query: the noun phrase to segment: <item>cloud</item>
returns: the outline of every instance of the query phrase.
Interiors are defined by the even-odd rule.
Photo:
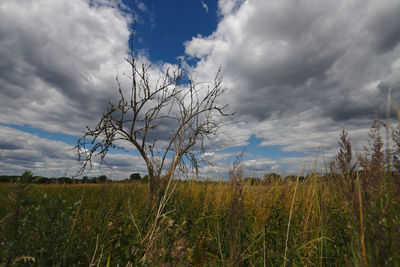
[[[48,0],[28,1],[13,1],[5,0],[0,3],[0,55],[2,59],[0,66],[0,119],[1,123],[27,124],[47,130],[74,134],[78,134],[84,125],[85,121],[92,120],[103,110],[107,102],[113,98],[115,85],[116,66],[121,64],[127,51],[127,41],[129,37],[128,26],[132,18],[109,5],[100,4],[96,1],[89,2],[81,0],[67,1],[52,1]]]
[[[205,10],[207,14],[208,12],[208,7],[206,3],[202,0],[201,1],[202,6]]]
[[[218,11],[220,15],[220,16],[224,16],[235,13],[239,8],[245,1],[243,0],[219,0],[218,3],[219,10]]]
[[[388,5],[381,5],[377,6],[373,15],[367,27],[372,36],[374,36],[373,41],[374,47],[378,53],[382,53],[389,52],[395,48],[399,44],[400,40],[400,28],[398,27],[400,23],[400,19],[398,15],[400,11],[400,3],[393,2],[395,3]]]
[[[77,153],[73,146],[68,145],[62,142],[39,137],[35,135],[4,126],[0,126],[0,140],[2,140],[0,146],[0,174],[9,174],[18,175],[26,170],[30,170],[35,174],[50,177],[58,177],[66,175],[74,176],[82,165],[78,161]],[[106,160],[113,168],[110,168],[105,165],[100,165],[99,159],[94,160],[92,169],[89,166],[83,175],[94,176],[103,173],[114,179],[123,179],[129,177],[129,174],[133,172],[147,173],[146,165],[140,156],[125,154],[117,154],[113,153],[107,155]]]
[[[28,169],[39,175],[62,176],[65,171],[70,170],[77,170],[77,157],[72,148],[64,143],[57,141],[53,141],[41,138],[37,136],[8,127],[0,126],[0,138],[5,145],[0,146],[0,167],[2,174],[19,174]]]
[[[229,172],[232,167],[233,162],[237,159],[238,153],[228,152],[207,152],[201,156],[200,167],[200,172],[202,177],[210,179],[227,179],[229,176]],[[281,167],[278,161],[272,159],[259,156],[255,158],[251,155],[247,153],[243,153],[243,158],[241,163],[244,177],[262,177],[265,173],[270,172],[274,172],[278,171]]]
[[[249,174],[244,176],[261,176],[268,172],[279,170],[279,166],[278,161],[267,158],[258,158],[256,159],[252,159],[243,161],[243,166],[245,170],[245,172]]]
[[[136,0],[135,1],[135,2],[137,6],[139,9],[140,10],[145,13],[146,11],[147,13],[147,9],[144,3],[140,1]]]
[[[337,145],[338,136],[343,125],[355,131],[367,132],[376,112],[380,118],[385,118],[386,102],[388,88],[392,87],[392,99],[400,99],[400,45],[399,16],[400,6],[398,1],[323,1],[309,0],[303,1],[275,0],[270,1],[256,0],[241,1],[221,0],[219,4],[219,12],[221,16],[217,29],[210,36],[197,36],[185,43],[185,51],[188,57],[194,57],[199,59],[194,69],[198,76],[206,78],[218,66],[222,66],[224,81],[228,89],[228,101],[239,116],[249,121],[248,126],[256,136],[263,139],[262,146],[278,145],[282,150],[311,153],[319,149],[331,153]],[[359,145],[364,138],[357,134],[353,141]]]

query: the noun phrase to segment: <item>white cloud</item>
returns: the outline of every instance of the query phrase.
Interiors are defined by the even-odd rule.
[[[147,12],[147,9],[144,3],[140,1],[136,0],[135,1],[136,3],[138,8],[143,12]]]
[[[236,160],[240,153],[226,152],[206,152],[201,158],[201,165],[200,172],[203,177],[210,179],[227,179],[229,176],[229,172],[235,160]],[[241,161],[243,173],[244,177],[262,177],[265,173],[270,172],[279,172],[281,167],[278,161],[270,158],[258,157],[250,159],[251,155],[245,152]]]
[[[0,174],[18,175],[27,170],[31,170],[34,174],[49,177],[58,177],[66,175],[70,176],[74,176],[82,165],[78,160],[76,149],[72,146],[59,141],[54,141],[8,127],[0,126]],[[117,154],[113,153],[107,155],[106,160],[112,167],[112,169],[105,165],[100,165],[99,159],[94,160],[92,168],[88,167],[83,175],[96,176],[102,173],[117,180],[121,179],[128,178],[130,173],[134,172],[147,173],[146,165],[140,156],[125,154]]]
[[[201,1],[202,6],[205,10],[207,14],[208,12],[208,7],[206,3],[202,0]]]
[[[114,93],[116,69],[123,61],[127,48],[127,41],[129,37],[128,25],[132,19],[109,5],[91,5],[85,0],[63,1],[39,0],[34,2],[28,1],[13,1],[5,0],[0,3],[0,56],[4,59],[0,65],[0,123],[28,124],[47,130],[75,134],[79,133],[84,125],[84,121],[97,115]]]
[[[355,147],[361,148],[367,137],[368,130],[376,112],[380,118],[385,118],[386,96],[389,87],[393,87],[392,99],[400,99],[400,75],[397,67],[400,56],[400,30],[392,25],[399,25],[400,3],[396,1],[324,1],[308,0],[304,1],[276,0],[269,1],[257,0],[240,1],[230,0],[220,0],[219,6],[221,18],[216,31],[209,36],[198,36],[185,43],[186,53],[189,57],[198,57],[199,61],[194,69],[198,76],[205,79],[217,66],[222,65],[224,80],[229,89],[228,100],[233,110],[241,117],[249,121],[247,129],[258,137],[263,139],[261,146],[278,146],[285,152],[303,152],[311,156],[318,150],[329,156],[334,154],[341,129],[344,124],[349,130]]]

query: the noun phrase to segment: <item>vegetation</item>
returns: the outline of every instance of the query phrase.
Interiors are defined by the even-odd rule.
[[[91,183],[101,183],[112,182],[104,175],[97,176],[91,177],[85,176],[84,175],[82,179],[76,179],[68,177],[53,177],[51,178],[39,176],[33,176],[33,175],[28,183],[33,184],[70,184]],[[4,175],[0,175],[0,182],[5,183],[17,183],[20,178],[19,176]]]

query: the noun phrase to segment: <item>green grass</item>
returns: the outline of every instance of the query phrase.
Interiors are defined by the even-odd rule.
[[[336,266],[351,265],[398,265],[400,261],[399,247],[400,233],[400,198],[398,182],[392,184],[391,190],[382,190],[367,199],[362,199],[363,207],[360,213],[359,197],[350,199],[333,176],[329,179],[316,174],[299,183],[295,197],[296,180],[278,180],[263,184],[241,183],[243,198],[241,212],[236,212],[234,218],[238,223],[232,222],[232,197],[235,190],[228,182],[179,182],[158,218],[147,206],[148,185],[138,182],[123,184],[79,185],[50,185],[0,184],[0,217],[1,221],[0,252],[2,264],[42,266],[86,266],[90,265],[111,266],[181,266],[225,266],[231,264],[242,266],[282,266],[285,260],[287,265]],[[239,262],[230,263],[232,224],[240,227],[238,235],[240,246]],[[360,215],[363,220],[363,229],[360,229]],[[391,181],[398,181],[399,177],[395,176]],[[291,226],[288,232],[289,216]],[[361,241],[361,233],[366,235]]]

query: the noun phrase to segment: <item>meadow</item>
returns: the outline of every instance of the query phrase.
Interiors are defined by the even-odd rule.
[[[240,168],[232,170],[230,181],[172,181],[164,190],[160,206],[152,210],[148,205],[148,185],[139,181],[127,183],[33,185],[24,181],[30,177],[30,172],[25,173],[17,183],[4,183],[0,185],[1,200],[0,211],[1,224],[0,251],[2,265],[27,266],[291,266],[398,266],[400,261],[400,194],[399,177],[396,172],[383,174],[377,181],[379,186],[366,182],[371,173],[355,171],[355,177],[348,177],[349,184],[343,183],[344,176],[339,174],[310,174],[306,177],[280,178],[267,178],[258,182],[240,179]]]

